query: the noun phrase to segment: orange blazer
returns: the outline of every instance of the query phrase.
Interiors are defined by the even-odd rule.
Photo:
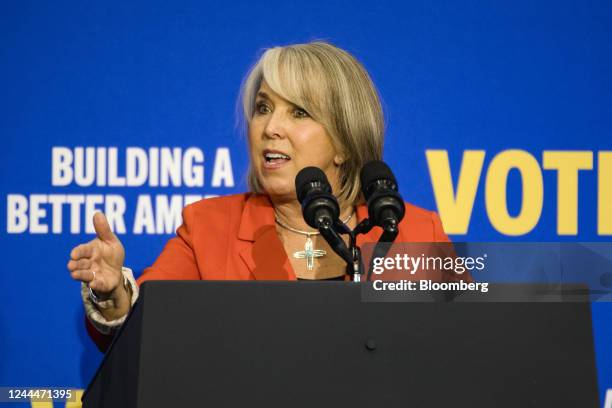
[[[162,252],[153,265],[145,270],[138,280],[139,284],[149,280],[297,280],[282,244],[277,235],[273,207],[266,195],[245,193],[202,200],[186,206],[183,211],[183,223],[177,230],[177,236],[169,240]],[[400,232],[395,242],[449,242],[437,214],[406,203],[406,214],[400,225]],[[377,242],[382,232],[378,226],[369,233],[358,237],[358,245],[368,242]],[[357,207],[357,221],[359,222],[368,216],[367,206],[364,204]]]
[[[277,234],[273,207],[267,196],[248,193],[201,200],[187,206],[182,211],[183,223],[177,230],[177,235],[170,239],[153,265],[145,270],[137,280],[139,284],[149,280],[296,280],[296,276]],[[437,214],[406,203],[406,210],[396,242],[449,242]],[[86,317],[87,331],[101,351],[106,351],[113,337],[98,332]],[[370,233],[358,237],[358,246],[368,242],[377,242],[383,230],[376,226]],[[359,222],[368,216],[366,204],[357,207],[357,221]],[[456,279],[456,277],[441,276],[437,279]]]

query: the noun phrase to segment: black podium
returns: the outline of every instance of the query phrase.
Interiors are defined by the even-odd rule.
[[[158,281],[144,283],[139,300],[111,347],[83,397],[84,407],[310,407],[486,407],[507,408],[526,407],[599,407],[589,302],[363,302],[359,284],[340,282],[181,282]]]

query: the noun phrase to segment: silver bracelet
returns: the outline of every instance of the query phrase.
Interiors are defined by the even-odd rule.
[[[92,302],[98,306],[101,301],[99,298],[91,288],[92,287],[88,287],[89,293],[89,297]]]

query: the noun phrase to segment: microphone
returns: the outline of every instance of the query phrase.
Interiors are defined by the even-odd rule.
[[[296,191],[298,200],[301,204],[304,218],[307,224],[313,228],[319,229],[324,228],[328,229],[334,225],[334,221],[338,219],[340,212],[339,204],[332,193],[332,189],[324,172],[320,169],[316,167],[306,167],[297,174],[295,181]]]
[[[367,202],[369,218],[373,224],[382,227],[386,233],[397,234],[398,230],[398,225],[405,215],[405,206],[401,196],[398,192],[397,182],[390,168],[383,161],[369,161],[361,170],[360,176],[362,192]]]

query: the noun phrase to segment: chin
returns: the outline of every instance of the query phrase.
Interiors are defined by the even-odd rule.
[[[297,200],[294,183],[283,183],[273,182],[271,183],[263,183],[262,186],[263,190],[271,197],[278,198],[282,198],[294,200]]]

